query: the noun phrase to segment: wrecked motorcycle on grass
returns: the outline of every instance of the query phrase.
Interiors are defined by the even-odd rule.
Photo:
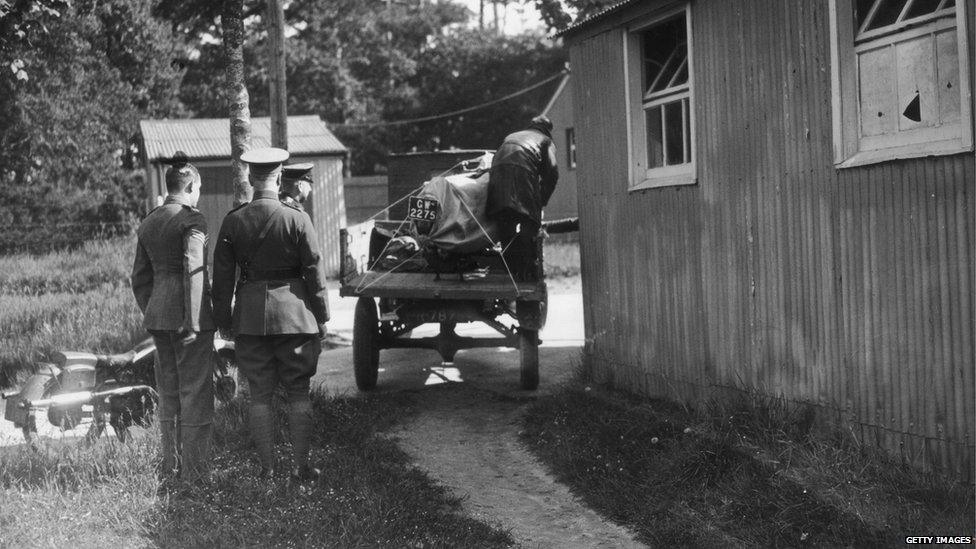
[[[46,413],[48,422],[64,431],[76,428],[90,416],[91,422],[86,436],[91,440],[103,434],[106,426],[111,426],[119,439],[125,441],[129,435],[128,430],[134,425],[144,427],[150,423],[158,402],[158,396],[155,387],[154,366],[156,358],[155,347],[152,338],[146,338],[126,353],[105,355],[85,352],[65,351],[55,353],[51,362],[37,363],[34,374],[30,376],[19,391],[6,392],[1,395],[6,402],[4,418],[21,430],[28,443],[36,442],[38,436],[37,415]],[[233,342],[215,336],[212,360],[216,401],[223,403],[229,402],[237,392],[237,377],[236,356]]]

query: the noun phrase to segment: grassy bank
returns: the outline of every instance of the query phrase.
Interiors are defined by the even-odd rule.
[[[843,437],[827,438],[811,435],[807,419],[764,401],[748,400],[729,406],[715,406],[697,413],[660,401],[648,401],[575,387],[538,401],[526,415],[523,440],[578,497],[606,516],[633,529],[641,540],[653,546],[717,547],[740,546],[887,546],[904,544],[905,535],[972,535],[974,530],[973,491],[916,472],[874,452],[859,448]]]
[[[45,453],[15,452],[0,456],[0,546],[132,546],[193,547],[230,546],[278,547],[285,546],[372,547],[504,547],[512,541],[506,533],[460,514],[459,501],[408,463],[409,459],[396,445],[379,433],[411,413],[411,402],[407,396],[379,395],[368,398],[327,398],[317,394],[314,400],[316,419],[312,461],[324,471],[320,481],[305,491],[289,484],[286,479],[260,480],[247,440],[242,403],[237,402],[219,411],[215,445],[216,481],[203,489],[157,496],[155,437],[147,436],[125,445],[104,438],[94,445],[54,445]]]
[[[18,255],[0,257],[0,387],[10,386],[37,361],[48,360],[52,352],[59,350],[72,350],[102,352],[123,352],[144,336],[140,314],[127,284],[134,253],[134,240],[129,237],[88,243],[77,249],[38,256]]]

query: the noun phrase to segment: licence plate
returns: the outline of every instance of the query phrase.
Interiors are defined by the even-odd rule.
[[[417,197],[409,197],[407,218],[420,221],[435,221],[437,218],[437,212],[439,207],[439,203],[433,199]]]

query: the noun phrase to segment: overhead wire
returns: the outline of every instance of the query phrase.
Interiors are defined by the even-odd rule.
[[[547,84],[570,73],[565,69],[543,80],[502,97],[473,106],[441,114],[401,120],[374,122],[352,123],[330,124],[330,126],[337,127],[347,127],[351,128],[362,127],[370,128],[373,127],[386,127],[425,122],[441,119],[448,118],[475,111],[500,103],[527,93]]]

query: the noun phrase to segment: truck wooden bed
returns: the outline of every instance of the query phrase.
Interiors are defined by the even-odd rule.
[[[420,348],[437,350],[445,362],[452,362],[458,350],[491,347],[518,348],[520,355],[520,382],[523,389],[534,390],[539,384],[539,330],[543,328],[546,320],[547,290],[543,275],[541,238],[537,247],[538,259],[531,280],[516,280],[499,253],[488,252],[479,258],[477,264],[486,267],[487,273],[437,272],[428,267],[412,273],[378,268],[385,242],[405,224],[401,221],[371,221],[340,230],[341,272],[340,296],[358,298],[354,315],[353,356],[356,384],[361,391],[376,387],[380,350],[396,348]],[[454,329],[458,323],[483,322],[500,334],[495,337],[460,337]],[[411,337],[414,328],[429,323],[440,324],[439,334],[429,337]]]

